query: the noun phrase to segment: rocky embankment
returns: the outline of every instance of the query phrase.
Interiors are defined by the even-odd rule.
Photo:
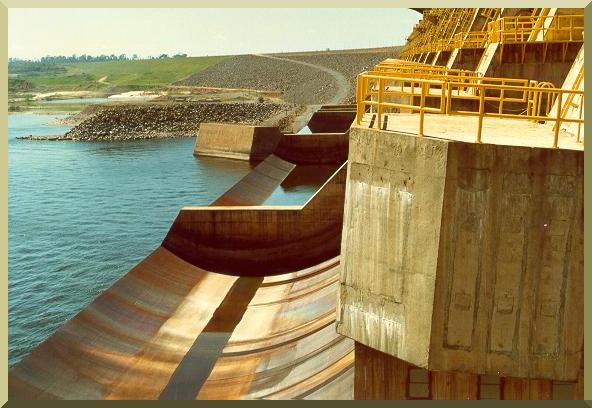
[[[112,141],[196,136],[201,122],[219,122],[253,124],[259,124],[274,115],[278,116],[285,109],[285,105],[262,103],[185,103],[181,104],[155,104],[123,105],[112,107],[105,106],[61,137],[44,138],[35,136],[23,137],[23,139],[38,140],[70,140],[93,141]]]
[[[335,95],[337,88],[334,78],[327,73],[311,67],[280,60],[275,60],[252,55],[242,55],[228,58],[175,84],[182,85],[211,87],[256,89],[282,92],[283,100],[290,103],[305,104],[325,104]],[[354,50],[341,51],[273,54],[278,57],[286,58],[322,66],[340,72],[348,79],[350,86],[347,101],[351,102],[355,94],[355,82],[357,74],[373,66],[378,62],[387,58],[395,58],[399,51],[399,47],[391,47],[384,49]]]
[[[272,60],[253,55],[240,55],[225,59],[218,63],[183,80],[176,82],[175,85],[251,89],[281,92],[283,100],[289,103],[304,104],[320,104],[325,103],[332,98],[336,91],[336,85],[331,75],[314,68],[279,60]]]

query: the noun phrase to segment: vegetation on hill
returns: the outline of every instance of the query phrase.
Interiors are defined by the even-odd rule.
[[[35,61],[9,61],[9,92],[34,91],[41,92],[58,91],[76,91],[85,90],[112,93],[142,89],[147,90],[169,85],[174,82],[200,71],[220,61],[226,57],[180,57],[176,58],[159,58],[143,60],[115,60],[84,62],[62,63]]]

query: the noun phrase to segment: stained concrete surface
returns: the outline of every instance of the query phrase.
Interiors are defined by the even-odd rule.
[[[421,367],[436,370],[575,381],[578,377],[583,340],[583,151],[575,150],[467,143],[451,138],[446,140],[352,127],[342,242],[342,268],[337,328],[339,332],[363,344]]]

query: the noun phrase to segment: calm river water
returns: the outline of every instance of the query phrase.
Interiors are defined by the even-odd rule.
[[[69,127],[49,126],[48,122],[61,115],[9,114],[8,143],[8,227],[9,299],[9,366],[13,366],[126,272],[159,245],[181,207],[185,205],[207,205],[250,171],[250,165],[246,162],[212,158],[195,158],[192,154],[195,138],[98,143],[16,140],[17,135],[63,134]],[[317,186],[292,186],[289,192],[280,188],[270,197],[269,204],[301,204],[313,193]]]

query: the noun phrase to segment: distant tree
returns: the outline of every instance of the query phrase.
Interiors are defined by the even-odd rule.
[[[53,56],[47,55],[38,59],[23,59],[11,57],[8,60],[9,65],[12,70],[16,69],[21,70],[26,66],[26,70],[31,70],[31,64],[38,64],[35,69],[50,70],[55,69],[48,66],[50,65],[55,65],[79,62],[93,62],[116,61],[136,60],[140,59],[137,54],[133,54],[131,58],[124,54],[117,55],[113,54],[108,55],[104,54],[95,56],[84,54],[79,55],[73,54],[70,56],[65,56],[61,55]],[[145,58],[150,60],[155,59],[182,58],[187,58],[187,53],[178,53],[170,57],[168,54],[162,54],[157,57],[153,56],[149,56]]]

